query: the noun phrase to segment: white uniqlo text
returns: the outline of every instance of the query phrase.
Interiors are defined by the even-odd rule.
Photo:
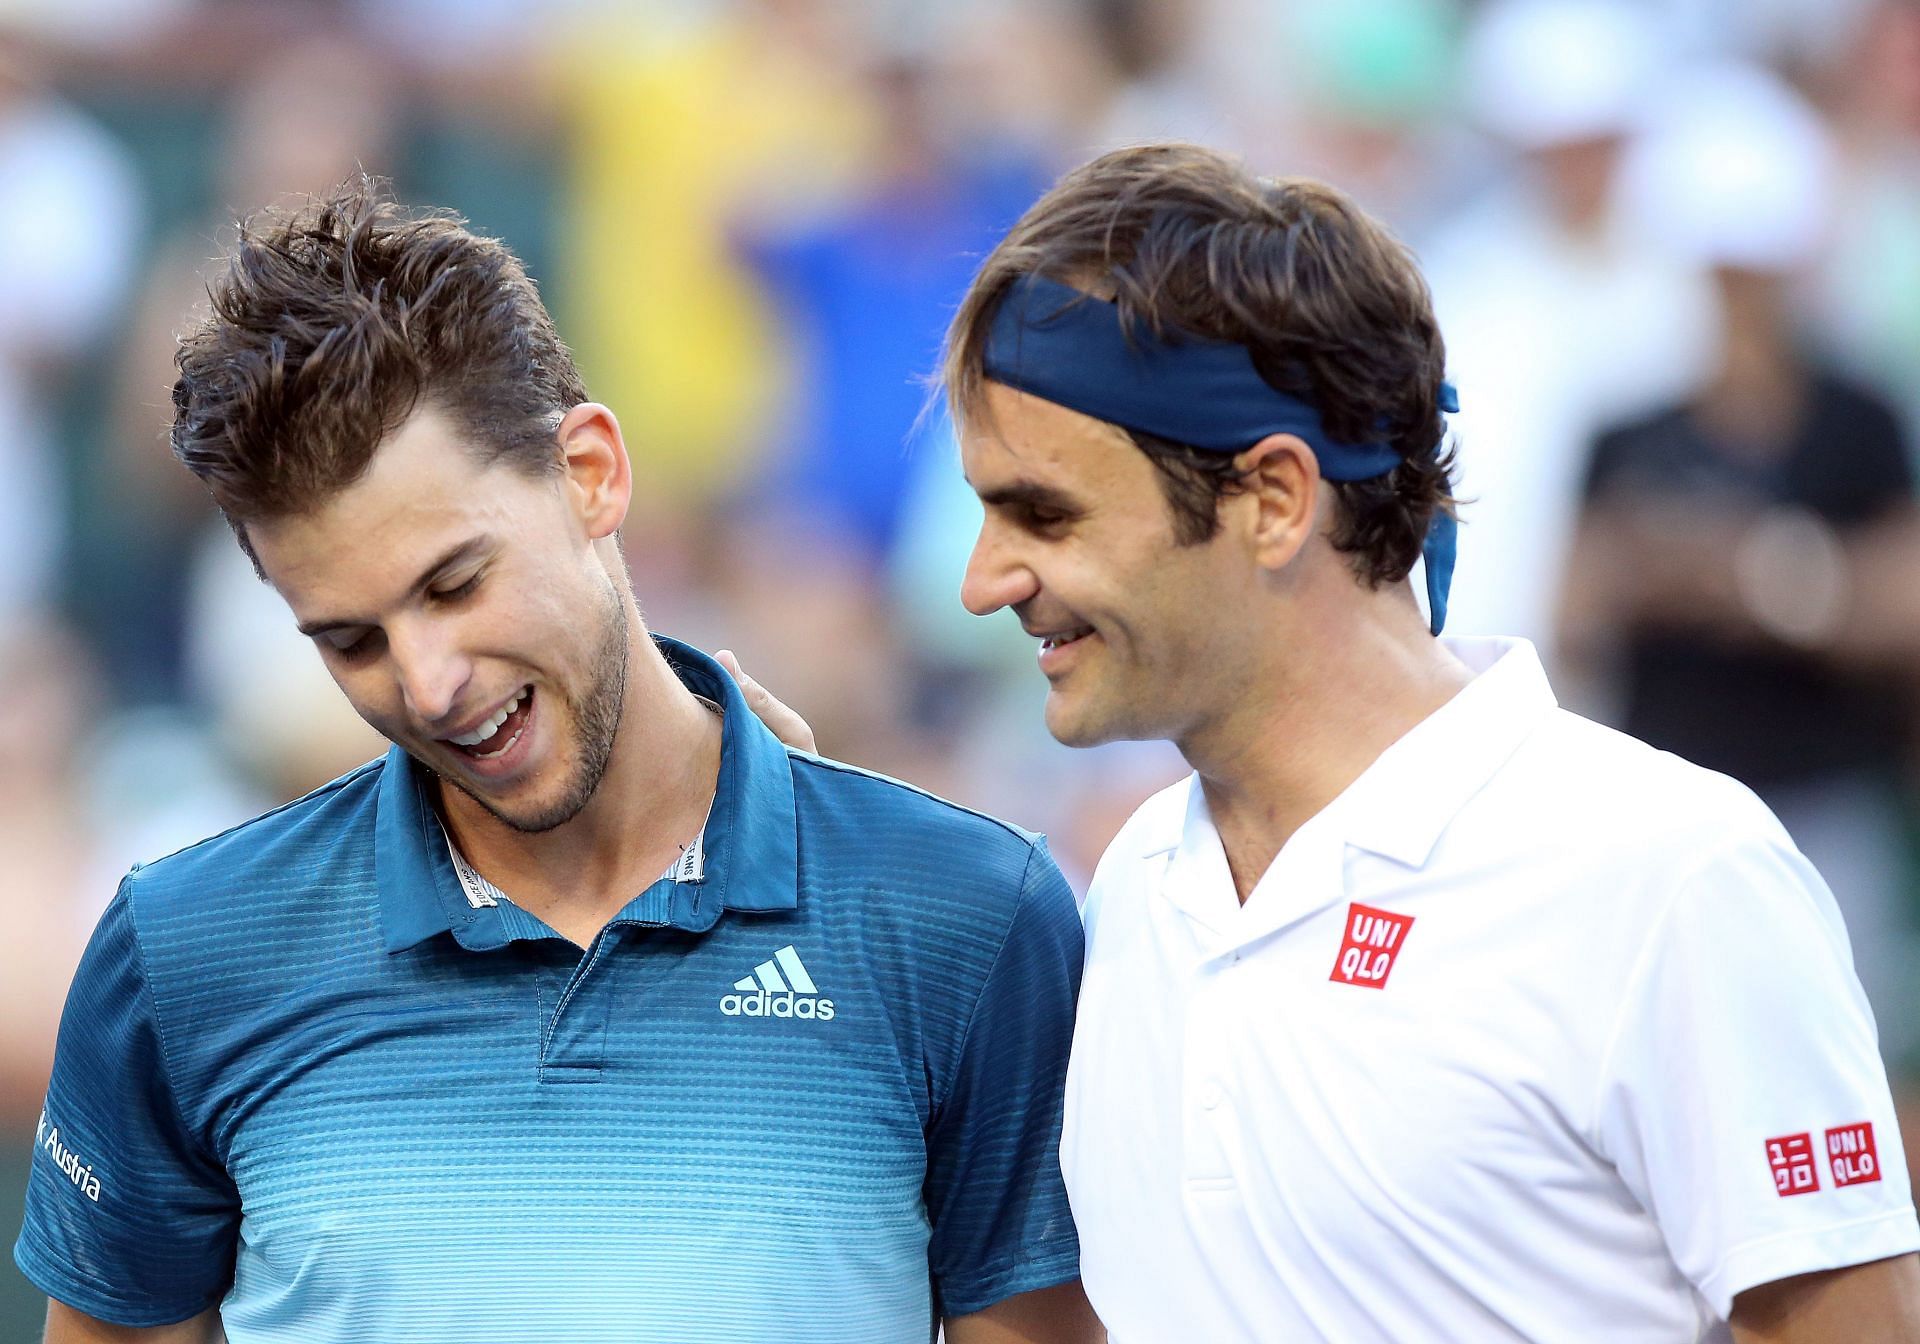
[[[1871,1121],[1826,1130],[1825,1137],[1834,1186],[1841,1187],[1881,1180],[1876,1146]]]
[[[1330,980],[1369,988],[1383,988],[1408,931],[1414,920],[1411,916],[1395,914],[1353,902],[1348,908],[1344,937]]]

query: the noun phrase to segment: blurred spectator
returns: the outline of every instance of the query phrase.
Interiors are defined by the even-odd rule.
[[[1269,110],[1263,120],[1250,111],[1246,119],[1265,133],[1245,147],[1248,160],[1258,171],[1284,176],[1310,176],[1333,182],[1406,238],[1420,238],[1465,204],[1479,175],[1472,139],[1449,113],[1458,18],[1453,0],[1346,0],[1338,5],[1296,2],[1260,10],[1268,68],[1256,106]]]
[[[147,41],[176,24],[201,5],[202,0],[6,0],[0,7],[0,21],[12,26],[15,31],[70,47],[122,46]]]
[[[1712,303],[1701,278],[1622,206],[1619,171],[1648,99],[1658,89],[1667,57],[1658,31],[1630,0],[1496,0],[1478,14],[1464,53],[1462,77],[1471,112],[1496,141],[1518,152],[1514,170],[1420,247],[1463,407],[1453,423],[1461,446],[1458,495],[1466,501],[1448,629],[1465,634],[1509,634],[1530,638],[1550,659],[1554,604],[1578,498],[1581,454],[1599,424],[1672,397],[1696,377],[1711,339]]]
[[[1873,6],[1874,0],[1649,0],[1650,7],[1663,19],[1667,29],[1693,56],[1733,55],[1775,67],[1833,58],[1845,49],[1863,13]]]
[[[141,225],[141,203],[134,173],[125,151],[92,121],[37,82],[27,65],[28,49],[0,32],[0,476],[8,485],[0,494],[0,631],[15,614],[53,598],[54,567],[64,544],[68,482],[58,416],[66,378],[108,330],[132,271]]]
[[[0,915],[9,933],[0,943],[0,1215],[19,1222],[35,1123],[49,1077],[57,1022],[70,978],[94,920],[110,894],[87,891],[91,850],[76,749],[85,719],[97,704],[83,651],[69,633],[47,617],[17,609],[0,618],[0,675],[9,691],[0,705],[0,742],[5,742],[5,769],[0,769],[0,858],[7,874],[0,884]],[[13,1339],[36,1338],[46,1301],[14,1271],[10,1259],[0,1268],[0,1334]]]
[[[1755,68],[1727,66],[1684,73],[1636,172],[1646,212],[1670,241],[1711,270],[1725,318],[1715,362],[1705,379],[1678,403],[1612,428],[1598,439],[1586,477],[1587,503],[1567,580],[1566,651],[1590,660],[1612,657],[1623,728],[1646,741],[1737,777],[1761,794],[1826,878],[1841,906],[1890,1065],[1920,1066],[1920,985],[1913,973],[1917,941],[1904,890],[1904,841],[1894,788],[1912,744],[1904,670],[1887,662],[1891,644],[1880,631],[1856,627],[1850,613],[1885,601],[1872,587],[1913,582],[1888,565],[1889,528],[1908,529],[1915,514],[1914,471],[1895,416],[1879,398],[1834,373],[1824,353],[1803,345],[1791,319],[1789,281],[1813,261],[1826,233],[1834,168],[1829,139],[1810,108],[1779,81]]]
[[[1208,43],[1211,13],[1218,8],[1204,0],[1087,0],[1078,7],[1087,50],[1101,76],[1091,87],[1100,95],[1083,107],[1086,118],[1081,127],[1063,126],[1063,144],[1074,147],[1073,130],[1080,129],[1086,150],[1070,149],[1067,157],[1075,162],[1101,149],[1147,139],[1194,139],[1246,147],[1250,128],[1239,115],[1246,109],[1216,83],[1219,71]]]
[[[8,689],[0,704],[0,741],[6,745],[6,768],[0,771],[0,850],[7,880],[0,882],[0,920],[10,935],[0,942],[0,1134],[31,1124],[44,1091],[61,1001],[85,940],[125,869],[242,819],[259,799],[231,788],[191,730],[111,715],[96,664],[69,627],[47,613],[31,613],[0,627],[0,680]]]
[[[943,94],[941,72],[925,50],[895,49],[870,72],[883,130],[862,183],[846,202],[814,219],[762,221],[750,253],[785,321],[796,357],[797,381],[771,443],[776,454],[750,486],[753,496],[841,532],[876,565],[894,546],[910,463],[907,449],[930,396],[925,377],[934,367],[952,304],[984,254],[1048,184],[1042,169],[981,133],[979,121]]]
[[[743,219],[809,219],[847,197],[877,133],[873,105],[856,81],[867,36],[848,8],[822,0],[747,0],[663,19],[652,9],[608,6],[569,28],[558,59],[592,71],[592,78],[560,77],[560,93],[571,134],[572,178],[567,215],[567,269],[556,286],[561,324],[576,348],[589,389],[619,413],[634,457],[637,496],[661,495],[670,509],[706,504],[754,472],[792,384],[791,355],[763,290],[733,246]]]
[[[1883,0],[1850,29],[1854,37],[1843,50],[1815,72],[1814,87],[1832,113],[1840,151],[1835,228],[1816,280],[1817,315],[1849,362],[1895,396],[1911,433],[1920,433],[1920,247],[1920,4],[1913,0]]]
[[[264,792],[268,805],[298,797],[382,753],[387,744],[361,719],[331,679],[308,638],[300,635],[279,596],[258,578],[224,526],[204,528],[186,574],[186,682],[191,702],[210,728],[211,741]]]
[[[173,336],[206,301],[206,270],[237,215],[327,189],[358,169],[391,174],[402,120],[390,72],[374,50],[345,34],[317,32],[286,39],[245,66],[224,100],[217,135],[215,198],[204,212],[162,236],[154,246],[144,285],[129,314],[98,477],[91,487],[89,567],[115,576],[86,593],[83,609],[123,697],[145,703],[179,702],[189,694],[185,671],[193,554],[208,531],[226,536],[202,488],[172,460],[165,437],[172,418]]]
[[[0,771],[0,853],[5,855],[6,880],[0,883],[0,916],[10,933],[0,944],[0,1133],[15,1134],[31,1123],[45,1089],[60,1004],[85,939],[111,892],[89,891],[93,842],[85,799],[85,773],[79,750],[86,727],[99,708],[98,688],[83,650],[71,633],[49,618],[20,613],[0,630],[0,678],[9,690],[0,704],[0,741],[5,741],[7,769]]]

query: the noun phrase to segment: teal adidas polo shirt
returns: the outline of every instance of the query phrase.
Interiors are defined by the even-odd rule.
[[[640,892],[583,952],[525,911],[462,885],[421,769],[398,750],[295,803],[129,874],[102,920],[70,991],[15,1260],[48,1294],[102,1320],[136,1326],[175,1322],[219,1303],[230,1343],[283,1342],[890,1344],[929,1337],[937,1313],[963,1314],[1077,1276],[1078,1250],[1058,1167],[1061,1096],[1083,945],[1072,894],[1037,837],[882,777],[784,748],[761,726],[718,665],[682,644],[658,641],[683,682],[724,709],[723,758],[699,872]]]

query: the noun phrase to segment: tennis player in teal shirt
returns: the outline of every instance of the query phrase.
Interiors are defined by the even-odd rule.
[[[244,233],[206,321],[183,338],[173,439],[359,712],[395,744],[387,756],[296,802],[128,875],[77,972],[63,1023],[15,1260],[52,1297],[47,1340],[257,1341],[897,1344],[944,1329],[951,1344],[1095,1339],[1058,1163],[1062,1091],[1083,947],[1072,895],[1038,837],[887,779],[781,746],[716,662],[645,629],[617,544],[632,483],[614,414],[590,401],[530,282],[508,251],[446,217],[402,213],[365,183]]]

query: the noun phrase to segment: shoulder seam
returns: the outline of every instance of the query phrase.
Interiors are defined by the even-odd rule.
[[[123,879],[129,929],[143,996],[146,1002],[160,1056],[163,1084],[181,1134],[193,1137],[196,1148],[202,1147],[182,1105],[175,1080],[176,1072],[169,1036],[153,986],[153,978],[145,952],[134,899],[138,873],[131,872]],[[215,1154],[203,1151],[203,1157],[224,1172],[224,1165]]]
[[[341,776],[299,797],[252,816],[231,826],[155,858],[136,865],[136,870],[183,855],[267,821],[281,814],[339,791],[373,770],[384,768],[386,756],[369,761]]]
[[[988,823],[1003,830],[1030,847],[1036,843],[1037,834],[1006,820],[953,801],[907,782],[885,774],[789,747],[787,751],[790,761],[816,766],[832,772],[870,780],[918,796],[952,811],[958,812]]]

